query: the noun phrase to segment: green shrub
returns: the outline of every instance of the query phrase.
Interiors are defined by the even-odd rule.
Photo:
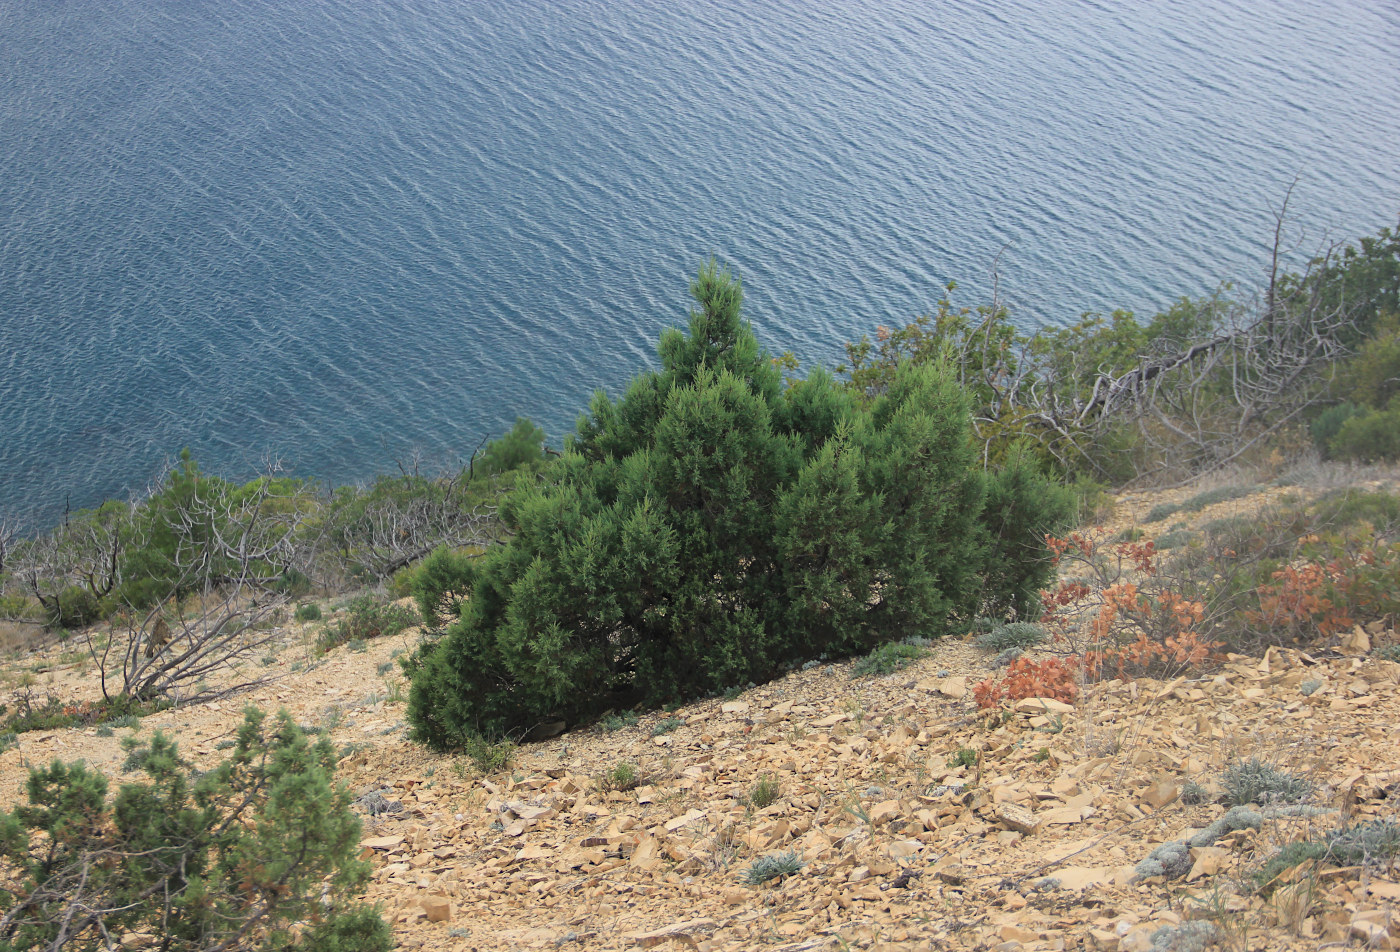
[[[1225,486],[1202,492],[1188,499],[1181,504],[1180,510],[1184,512],[1198,512],[1210,506],[1223,502],[1247,497],[1255,492],[1255,488],[1247,486]]]
[[[1371,411],[1346,419],[1329,445],[1329,454],[1332,458],[1365,462],[1393,461],[1400,458],[1400,397],[1392,400],[1385,410]]]
[[[985,650],[1000,652],[1013,648],[1023,649],[1042,644],[1046,641],[1047,637],[1044,631],[1039,625],[1022,622],[1016,622],[1000,626],[989,632],[977,636],[973,641],[976,646]]]
[[[397,600],[413,596],[413,583],[417,574],[417,568],[412,566],[406,566],[393,572],[385,582],[385,586],[391,598]]]
[[[297,607],[294,613],[294,620],[303,623],[322,619],[322,611],[321,606],[317,603],[312,602],[301,605]]]
[[[1166,551],[1188,545],[1196,538],[1195,534],[1188,530],[1183,529],[1164,533],[1155,540],[1155,548],[1159,551]]]
[[[1390,644],[1378,648],[1373,652],[1374,656],[1382,660],[1393,662],[1400,662],[1400,644]]]
[[[376,912],[353,902],[369,879],[370,867],[357,858],[360,826],[344,787],[333,782],[334,751],[325,740],[311,746],[284,712],[269,728],[260,712],[248,710],[229,760],[202,775],[181,759],[173,741],[158,733],[147,746],[129,745],[128,769],[143,771],[146,781],[126,784],[109,800],[106,779],[79,763],[30,770],[27,803],[0,817],[0,852],[4,857],[0,948],[15,949],[74,947],[106,948],[105,937],[144,933],[157,935],[174,951],[236,946],[244,949],[387,950],[392,945],[389,929]]]
[[[805,864],[795,851],[767,855],[755,859],[740,878],[746,885],[755,886],[771,880],[784,878],[799,873]]]
[[[0,753],[18,746],[18,737],[16,733],[12,732],[4,732],[0,734]]]
[[[44,614],[37,603],[26,595],[18,594],[7,595],[0,592],[0,620],[28,621],[43,620]]]
[[[1162,503],[1153,507],[1144,517],[1143,522],[1149,524],[1162,521],[1180,512],[1182,507],[1178,504]]]
[[[694,282],[690,335],[670,329],[660,343],[661,370],[638,375],[617,402],[598,393],[560,459],[504,496],[499,514],[509,541],[489,549],[473,566],[471,595],[441,638],[425,643],[415,654],[408,714],[415,739],[447,750],[475,735],[502,736],[550,719],[583,722],[609,710],[713,695],[728,686],[768,680],[811,658],[858,655],[911,634],[942,634],[956,618],[1030,608],[1053,569],[1043,535],[1069,516],[1069,500],[1023,457],[986,476],[971,445],[969,414],[955,374],[943,364],[903,367],[868,409],[820,369],[789,387],[739,315],[740,284],[712,264]]]
[[[1385,407],[1400,391],[1400,313],[1385,314],[1376,334],[1366,341],[1347,364],[1339,390],[1350,394],[1356,402],[1372,407]]]
[[[1308,840],[1287,843],[1271,856],[1253,876],[1256,886],[1265,893],[1272,891],[1273,883],[1281,874],[1306,861],[1322,859],[1326,853],[1326,847],[1320,842]]]
[[[546,433],[527,418],[517,417],[510,431],[488,443],[481,453],[473,460],[472,467],[475,474],[485,476],[495,476],[514,471],[533,473],[539,472],[547,465],[549,458],[545,447]]]
[[[103,601],[87,589],[79,586],[69,586],[60,591],[46,606],[46,626],[51,629],[72,629],[83,628],[100,620],[107,614]]]
[[[889,675],[906,667],[915,661],[928,655],[928,651],[921,646],[903,643],[888,643],[878,647],[868,655],[854,664],[851,674],[852,678]]]
[[[1368,491],[1346,488],[1329,492],[1316,500],[1308,508],[1313,526],[1317,529],[1333,533],[1343,533],[1352,528],[1367,525],[1381,533],[1388,534],[1400,526],[1400,496],[1384,491]]]
[[[327,651],[340,645],[394,635],[417,623],[417,619],[411,610],[368,594],[364,594],[351,599],[346,608],[344,616],[333,626],[328,627],[317,644],[321,651]]]
[[[675,717],[669,717],[658,722],[653,728],[652,732],[653,736],[661,736],[671,732],[684,724],[682,719]]]
[[[1107,485],[1080,474],[1067,487],[1073,499],[1074,524],[1079,525],[1095,525],[1103,523],[1113,516],[1117,501]]]
[[[1285,772],[1255,757],[1230,764],[1221,774],[1220,781],[1224,794],[1223,801],[1228,806],[1237,806],[1246,804],[1295,803],[1306,799],[1315,789],[1311,781]]]
[[[26,692],[15,700],[15,710],[10,711],[7,705],[0,705],[0,713],[5,715],[0,727],[7,733],[18,734],[36,730],[62,729],[77,725],[80,721],[77,705],[70,704],[53,694],[46,695],[43,700],[38,702]]]
[[[1324,458],[1332,458],[1332,444],[1344,424],[1351,418],[1365,415],[1368,410],[1349,401],[1345,401],[1322,411],[1309,425],[1309,433],[1314,444]]]

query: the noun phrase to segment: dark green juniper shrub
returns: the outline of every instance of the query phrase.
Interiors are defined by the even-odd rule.
[[[810,658],[858,655],[913,634],[935,634],[980,614],[1027,614],[1039,606],[1038,592],[1053,570],[1042,538],[1068,517],[1072,502],[1022,453],[988,474],[973,447],[966,398],[952,370],[939,362],[900,367],[885,391],[865,405],[821,369],[789,386],[739,314],[742,293],[738,281],[712,263],[694,281],[690,333],[667,330],[660,343],[661,369],[636,376],[619,401],[598,393],[559,460],[504,498],[499,511],[509,542],[486,551],[470,568],[471,594],[443,636],[423,645],[412,659],[409,716],[416,738],[438,748],[459,748],[474,735],[499,737],[551,719],[588,720],[609,710],[714,695],[728,686],[767,680]]]
[[[474,557],[442,547],[430,554],[414,571],[410,585],[410,589],[419,608],[424,624],[433,630],[459,617],[462,601],[471,593]]]
[[[391,946],[390,930],[374,909],[353,902],[369,878],[370,867],[357,858],[360,823],[350,808],[350,794],[332,779],[335,752],[326,740],[311,745],[284,712],[269,725],[261,713],[249,708],[228,761],[201,775],[180,757],[173,741],[158,733],[147,746],[128,743],[128,768],[144,772],[145,781],[126,784],[109,799],[107,780],[81,763],[57,763],[30,771],[27,803],[0,817],[0,882],[0,950],[108,947],[107,937],[143,933],[160,935],[164,948],[177,952],[223,948],[333,952],[379,952]]]

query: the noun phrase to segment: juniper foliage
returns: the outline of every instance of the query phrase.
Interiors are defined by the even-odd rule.
[[[81,763],[55,763],[30,772],[27,803],[0,817],[0,950],[107,949],[127,934],[160,935],[163,949],[186,952],[231,948],[331,952],[380,952],[391,947],[389,929],[375,910],[352,901],[368,879],[370,867],[357,858],[360,822],[350,809],[350,794],[332,779],[335,752],[325,737],[312,746],[284,711],[269,725],[262,713],[248,709],[229,758],[203,775],[180,757],[174,742],[159,732],[147,745],[128,744],[128,768],[144,772],[145,781],[126,784],[109,800],[106,778]]]
[[[728,686],[766,680],[809,658],[860,654],[911,635],[942,635],[954,619],[1024,610],[1051,570],[1043,533],[1067,518],[1071,502],[1023,457],[988,475],[973,448],[965,394],[949,367],[937,362],[901,367],[883,394],[866,405],[821,369],[788,386],[740,314],[741,283],[712,262],[695,278],[689,334],[671,328],[660,341],[661,368],[638,375],[619,400],[597,393],[562,456],[536,480],[516,487],[499,510],[510,541],[489,551],[472,567],[470,595],[442,638],[425,644],[415,656],[409,714],[417,738],[445,750],[463,746],[473,737],[523,732],[547,719],[587,720],[613,708],[660,704],[722,692]]]

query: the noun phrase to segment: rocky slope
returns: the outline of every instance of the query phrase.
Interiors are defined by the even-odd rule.
[[[972,704],[970,685],[991,674],[990,655],[961,640],[936,643],[929,656],[887,676],[852,678],[851,663],[813,667],[736,696],[577,731],[519,749],[512,769],[482,777],[469,760],[434,755],[406,741],[395,655],[411,645],[405,636],[312,659],[313,631],[292,630],[267,669],[276,679],[240,698],[156,714],[106,737],[95,730],[32,732],[0,756],[0,798],[17,802],[26,766],[56,757],[119,770],[121,738],[165,729],[198,764],[217,761],[246,704],[289,709],[302,724],[327,730],[343,751],[339,774],[362,799],[365,853],[376,866],[370,898],[381,903],[401,947],[439,950],[688,948],[695,949],[1126,949],[1310,949],[1348,943],[1400,949],[1400,883],[1383,867],[1299,870],[1267,900],[1253,893],[1250,876],[1281,844],[1355,820],[1395,816],[1400,792],[1400,666],[1370,652],[1396,635],[1375,623],[1327,651],[1271,650],[1262,658],[1236,656],[1196,678],[1097,684],[1071,705],[1032,700],[990,717]],[[1314,783],[1310,810],[1257,810],[1255,823],[1200,834],[1227,811],[1215,798],[1223,768],[1254,756]],[[80,696],[92,673],[56,650],[9,665],[57,692]],[[1194,836],[1185,874],[1171,880],[1134,869],[1154,848]],[[753,884],[764,870],[788,873]]]

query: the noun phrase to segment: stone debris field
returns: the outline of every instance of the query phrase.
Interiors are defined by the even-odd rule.
[[[197,764],[217,761],[246,704],[288,709],[305,726],[327,729],[344,753],[338,770],[364,811],[364,854],[376,867],[369,899],[381,903],[401,948],[458,951],[511,949],[994,949],[999,950],[1314,949],[1329,945],[1400,949],[1400,885],[1384,867],[1321,868],[1264,898],[1249,888],[1251,874],[1283,843],[1354,820],[1394,815],[1400,792],[1399,665],[1368,655],[1371,639],[1394,639],[1374,624],[1326,653],[1271,649],[1262,659],[1231,655],[1224,666],[1196,679],[1099,683],[1070,705],[1049,699],[1025,699],[1003,714],[977,711],[969,686],[992,673],[987,654],[964,641],[935,642],[930,656],[888,676],[852,679],[849,663],[814,667],[728,699],[622,719],[520,747],[511,769],[482,777],[468,759],[438,756],[408,741],[390,657],[410,642],[393,638],[357,653],[343,649],[238,698],[156,714],[107,738],[92,730],[31,732],[0,757],[0,789],[15,803],[27,764],[82,758],[116,774],[122,737],[167,731]],[[1214,796],[1223,767],[1253,756],[1313,782],[1310,811],[1264,811],[1262,822],[1189,847],[1190,870],[1179,878],[1143,877],[1134,869],[1155,848],[1197,835],[1226,811]],[[294,645],[277,664],[294,664]]]

